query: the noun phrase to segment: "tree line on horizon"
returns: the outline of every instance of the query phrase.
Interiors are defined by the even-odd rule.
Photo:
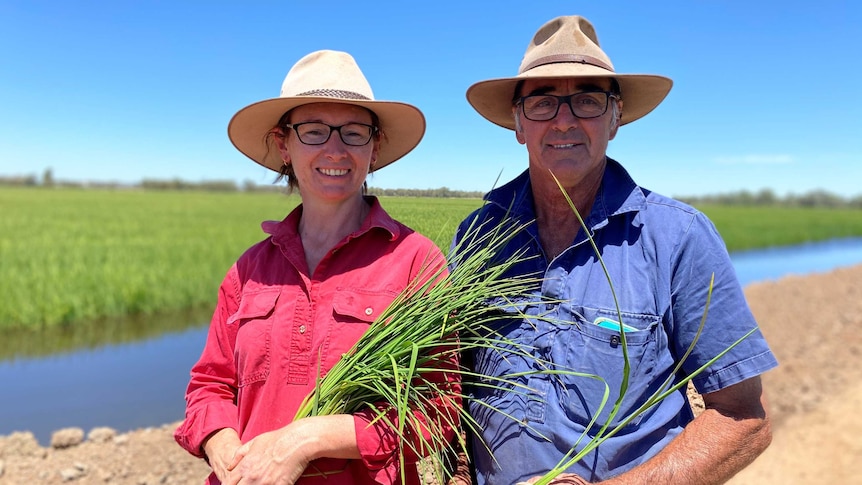
[[[231,180],[186,181],[177,178],[171,179],[144,179],[137,183],[55,180],[52,171],[48,168],[40,179],[37,175],[14,176],[0,176],[0,186],[15,187],[67,188],[86,189],[131,190],[163,190],[180,191],[189,190],[223,192],[257,192],[286,193],[286,186],[273,184],[261,185],[249,180],[239,184]],[[677,199],[694,206],[705,205],[774,206],[851,208],[862,208],[862,194],[850,197],[841,196],[822,189],[816,189],[800,194],[777,195],[773,189],[765,188],[758,191],[742,190],[718,194],[677,196]],[[425,189],[409,188],[390,189],[374,187],[368,187],[368,194],[389,197],[475,198],[482,198],[485,192],[455,190],[445,187]]]

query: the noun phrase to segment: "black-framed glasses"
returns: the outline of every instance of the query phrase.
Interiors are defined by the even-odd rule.
[[[322,145],[328,141],[333,131],[337,131],[344,144],[351,146],[363,146],[369,143],[373,135],[377,132],[378,128],[372,125],[361,123],[349,123],[338,126],[334,126],[319,122],[300,122],[302,123],[286,124],[282,126],[295,130],[301,143],[308,145]]]
[[[562,96],[544,94],[540,95],[529,95],[520,98],[519,103],[526,118],[533,121],[546,121],[555,118],[562,104],[568,104],[574,116],[578,118],[586,119],[600,117],[607,111],[610,98],[619,98],[615,93],[600,91],[591,91]]]

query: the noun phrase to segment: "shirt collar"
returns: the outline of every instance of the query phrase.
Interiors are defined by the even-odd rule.
[[[609,218],[621,214],[643,210],[646,206],[646,195],[644,189],[636,185],[631,177],[621,164],[608,157],[603,178],[590,214],[585,220],[586,224],[593,229],[597,229],[606,225]],[[535,212],[529,174],[529,170],[525,170],[516,178],[504,185],[486,194],[485,200],[525,220],[531,220],[535,218]]]
[[[376,228],[387,232],[391,240],[395,240],[400,236],[401,228],[382,207],[376,196],[365,196],[365,200],[370,204],[370,209],[359,230],[347,237],[351,239],[357,237]],[[274,243],[281,246],[286,246],[289,241],[299,237],[298,226],[302,211],[302,204],[300,204],[281,221],[268,220],[261,223],[262,230],[267,234],[271,235]]]

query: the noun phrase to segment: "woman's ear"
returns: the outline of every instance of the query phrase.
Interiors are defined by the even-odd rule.
[[[369,173],[375,166],[379,156],[380,142],[380,138],[374,136],[373,143],[372,152],[370,157]],[[382,138],[382,133],[381,136]]]
[[[284,160],[285,165],[289,164],[290,156],[286,144],[286,137],[283,131],[279,126],[270,130],[269,134],[273,139],[282,159]]]

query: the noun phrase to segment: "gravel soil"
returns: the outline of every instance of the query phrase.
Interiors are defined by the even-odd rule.
[[[777,281],[754,284],[746,288],[746,295],[763,331],[777,356],[780,366],[763,376],[773,419],[774,440],[769,449],[749,467],[731,480],[730,484],[807,484],[862,483],[862,414],[862,370],[862,265],[823,274],[787,277]],[[171,434],[179,423],[170,423],[156,428],[146,428],[119,435],[107,427],[90,430],[69,429],[56,432],[49,447],[41,447],[31,433],[20,432],[0,437],[0,484],[132,484],[202,484],[210,470],[205,463],[189,455],[175,444]]]

